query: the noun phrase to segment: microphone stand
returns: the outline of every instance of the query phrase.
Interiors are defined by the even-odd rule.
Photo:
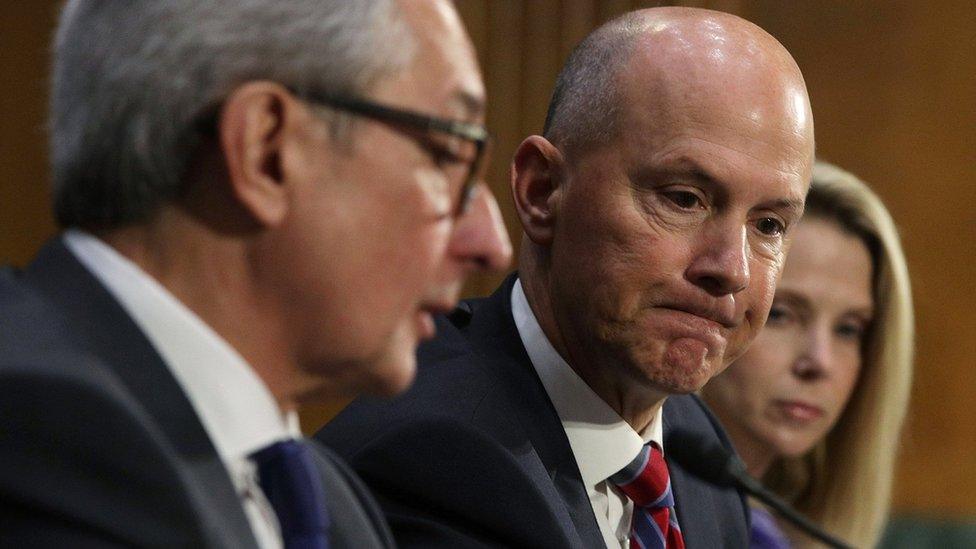
[[[742,464],[743,472],[741,477],[737,477],[739,488],[759,500],[808,535],[820,541],[833,548],[840,549],[853,549],[853,547],[823,530],[817,525],[795,510],[788,504],[764,487],[760,482],[744,472],[745,466]],[[740,464],[743,463],[736,456],[730,456]]]
[[[784,501],[768,490],[757,480],[749,475],[743,462],[737,456],[720,446],[711,443],[694,434],[682,431],[674,431],[667,439],[667,454],[688,471],[703,480],[719,487],[731,487],[743,491],[761,501],[782,517],[810,536],[833,548],[840,549],[853,549],[855,548],[823,530],[817,525],[799,513]]]

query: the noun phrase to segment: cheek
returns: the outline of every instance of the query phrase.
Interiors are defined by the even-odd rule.
[[[350,283],[358,288],[357,294],[371,296],[364,305],[369,310],[361,310],[361,316],[374,326],[374,330],[388,332],[409,324],[411,332],[416,321],[416,314],[424,299],[437,293],[435,289],[442,278],[439,267],[444,264],[447,236],[443,230],[417,230],[410,234],[388,235],[384,246],[376,248],[371,252],[356,252],[364,255],[370,253],[371,258],[359,272],[360,277]]]
[[[435,218],[450,215],[454,206],[454,193],[448,180],[441,171],[431,168],[416,168],[412,174],[412,178],[420,192],[420,199],[417,205],[418,209],[412,213],[423,218],[430,217]]]
[[[735,299],[744,312],[744,321],[732,336],[726,357],[727,361],[734,361],[749,349],[753,341],[760,338],[771,306],[780,272],[777,266],[767,261],[753,261],[750,267],[751,273],[749,287]]]
[[[452,227],[451,223],[443,222],[437,224],[418,227],[408,235],[401,235],[391,247],[385,258],[390,278],[389,283],[409,294],[421,296],[435,289],[438,285],[450,282],[452,274],[450,270],[451,264],[448,258]]]
[[[859,350],[852,349],[850,353],[846,353],[846,356],[842,357],[834,375],[836,380],[835,387],[835,393],[838,399],[837,412],[838,417],[842,414],[855,390],[861,375],[861,360]]]
[[[760,414],[771,398],[773,389],[778,386],[783,379],[790,376],[789,355],[790,357],[789,343],[783,335],[775,330],[768,329],[761,332],[752,345],[742,353],[740,357],[726,369],[716,381],[720,380],[727,399],[745,408],[739,411],[749,411]]]

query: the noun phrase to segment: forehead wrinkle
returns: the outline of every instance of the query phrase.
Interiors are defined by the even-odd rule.
[[[672,142],[682,140],[696,141],[720,147],[726,150],[730,150],[755,161],[765,164],[765,160],[751,152],[729,146],[728,144],[720,143],[701,137],[686,135],[683,135],[669,139]],[[802,177],[801,173],[783,170],[777,167],[769,166],[769,170],[787,178]],[[663,152],[662,158],[666,159],[669,152],[666,148]],[[715,156],[715,152],[706,152],[706,156]],[[678,148],[678,144],[671,144],[670,149]],[[680,156],[686,156],[683,152]]]
[[[775,147],[784,152],[812,159],[812,124],[803,123],[810,117],[806,111],[800,116],[786,109],[756,101],[748,93],[736,98],[721,95],[721,90],[707,89],[674,81],[668,82],[654,71],[637,85],[626,87],[623,94],[623,109],[634,122],[631,126],[648,140],[657,143],[658,147],[667,146],[663,140],[671,141],[696,131],[709,135],[720,129],[735,138],[730,140],[756,144],[765,149]],[[740,149],[738,151],[755,159],[756,155]],[[778,136],[774,143],[769,141],[772,136]]]
[[[782,126],[777,126],[773,128],[785,138],[777,143],[777,147],[784,147],[791,153],[798,155],[806,154],[804,150],[805,146],[804,142],[805,136]],[[713,141],[704,137],[700,137],[686,136],[690,139],[693,139],[738,152],[755,160],[761,160],[758,156],[741,149]],[[750,142],[760,145],[764,148],[774,147],[762,138],[747,135],[737,131],[738,129],[731,125],[723,126],[730,131],[738,133],[739,137],[744,137],[750,140]],[[798,171],[784,170],[777,167],[772,169],[784,175],[789,174],[799,177],[804,175]],[[813,159],[811,155],[809,164],[807,164],[808,169],[813,167]],[[706,126],[702,122],[701,126]]]
[[[764,130],[770,129],[787,138],[798,138],[798,142],[807,139],[805,133],[798,131],[794,125],[786,124],[780,124],[768,125],[748,114],[744,114],[738,110],[733,111],[729,116],[710,119],[705,116],[694,114],[702,110],[695,110],[683,117],[685,122],[699,129],[710,129],[717,126],[726,129],[754,142],[765,142],[762,138],[751,135],[742,131],[742,127],[734,125],[734,121],[740,121],[744,122],[758,133]],[[779,145],[784,145],[794,152],[798,153],[802,152],[802,146],[798,143],[794,143],[792,139],[788,139]],[[789,118],[785,116],[769,116],[765,118],[781,119]]]

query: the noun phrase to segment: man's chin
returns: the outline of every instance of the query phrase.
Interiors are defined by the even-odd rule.
[[[390,359],[373,371],[374,374],[367,385],[363,388],[363,392],[377,397],[392,397],[404,392],[412,385],[416,375],[416,354],[415,349],[411,348],[410,352]]]
[[[357,360],[331,365],[326,372],[318,371],[312,377],[312,381],[301,396],[300,402],[313,403],[329,402],[339,399],[350,399],[360,395],[367,395],[381,397],[392,397],[406,391],[412,383],[416,375],[416,350],[411,346],[402,352],[396,353],[389,353],[382,357],[375,357],[369,360]]]
[[[722,369],[706,361],[691,368],[673,369],[665,369],[649,375],[647,380],[652,387],[661,392],[675,395],[696,393]]]

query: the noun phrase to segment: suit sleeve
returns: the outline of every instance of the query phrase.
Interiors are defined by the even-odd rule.
[[[202,537],[188,501],[175,487],[180,485],[179,476],[149,425],[111,377],[101,374],[96,362],[70,368],[57,368],[67,356],[32,356],[28,361],[7,357],[0,362],[0,542],[5,546],[44,546],[107,547],[123,545],[154,546],[186,546]]]

